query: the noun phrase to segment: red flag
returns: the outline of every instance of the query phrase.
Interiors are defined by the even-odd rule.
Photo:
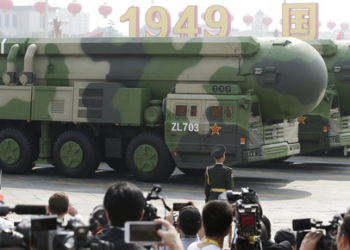
[[[336,40],[342,40],[343,38],[343,33],[344,32],[340,31],[336,38]]]

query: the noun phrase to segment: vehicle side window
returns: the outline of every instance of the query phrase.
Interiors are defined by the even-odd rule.
[[[191,116],[197,116],[197,106],[191,106]]]
[[[330,113],[332,115],[339,114],[339,107],[338,96],[333,96],[331,108]]]
[[[222,116],[223,111],[223,107],[221,106],[212,106],[211,109],[211,116],[214,118],[221,118]]]
[[[176,110],[175,115],[178,116],[187,116],[187,105],[176,105]]]
[[[233,107],[231,106],[227,106],[226,109],[226,117],[232,117],[233,115]]]
[[[252,103],[250,114],[249,121],[249,123],[256,123],[260,122],[260,115],[259,106],[258,102],[253,102],[255,103]]]

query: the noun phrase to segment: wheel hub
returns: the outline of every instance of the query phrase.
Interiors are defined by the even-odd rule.
[[[71,168],[78,168],[82,162],[83,160],[83,151],[79,144],[78,144],[75,142],[70,141],[65,143],[64,143],[61,149],[60,153],[60,157],[62,162],[66,167]]]
[[[15,140],[11,139],[6,139],[2,141],[0,145],[0,158],[4,163],[9,164],[15,164],[20,158],[20,147],[19,145]]]
[[[158,154],[156,150],[153,146],[146,144],[139,146],[135,151],[134,156],[134,160],[136,167],[140,170],[144,172],[150,172],[156,169],[158,164],[159,160]]]

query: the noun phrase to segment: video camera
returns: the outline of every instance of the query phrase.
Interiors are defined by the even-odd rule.
[[[255,191],[248,187],[246,188],[241,188],[241,192],[228,191],[224,193],[219,196],[219,200],[227,200],[231,204],[235,203],[235,210],[234,214],[235,216],[234,220],[236,224],[236,228],[235,233],[233,240],[232,248],[239,249],[262,249],[261,244],[260,237],[262,229],[260,223],[262,220],[262,214],[263,214],[258,195]]]
[[[322,250],[330,250],[337,249],[336,244],[336,237],[339,224],[339,220],[340,220],[342,215],[337,214],[333,217],[332,221],[328,224],[323,224],[323,222],[318,220],[309,218],[305,219],[297,219],[292,221],[293,229],[296,233],[297,248],[298,250],[305,235],[313,229],[316,230],[325,230],[325,235],[321,238],[317,244],[317,249]]]
[[[167,211],[171,211],[171,209],[166,205],[165,200],[165,196],[164,196],[161,194],[160,193],[162,189],[160,185],[155,184],[152,189],[149,193],[145,195],[146,203],[145,210],[143,218],[143,221],[152,221],[157,218],[161,218],[157,215],[157,208],[155,207],[151,204],[151,200],[161,200],[164,206],[164,207]]]
[[[17,205],[12,207],[4,205],[0,205],[0,215],[4,216],[11,212],[14,212],[18,214],[32,214],[41,215],[24,219],[15,226],[15,230],[2,230],[0,234],[0,248],[4,248],[29,249],[29,248],[42,250],[51,249],[55,250],[58,249],[63,250],[67,249],[71,250],[76,249],[113,249],[113,244],[100,240],[93,236],[89,235],[90,226],[86,226],[79,220],[70,220],[66,223],[64,223],[55,216],[45,216],[46,212],[46,206]]]

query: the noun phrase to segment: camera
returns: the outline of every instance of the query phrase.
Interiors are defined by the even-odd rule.
[[[242,192],[238,192],[228,191],[220,195],[219,199],[227,200],[231,204],[235,203],[235,217],[237,232],[240,237],[247,239],[252,236],[256,236],[260,235],[261,231],[261,227],[260,222],[262,218],[262,209],[260,205],[259,198],[256,192],[248,187],[246,188],[241,188]],[[222,198],[226,196],[226,199]]]
[[[90,235],[90,226],[88,226],[79,220],[73,219],[65,223],[58,219],[57,216],[42,216],[38,217],[34,217],[29,220],[23,220],[15,226],[15,231],[20,233],[24,236],[23,239],[25,244],[35,249],[46,250],[56,250],[91,249],[107,249],[105,250],[113,249],[113,244],[101,240],[96,237]]]
[[[166,205],[165,200],[165,196],[164,196],[161,194],[160,193],[162,189],[160,185],[155,184],[152,189],[149,193],[145,195],[146,204],[143,219],[143,221],[152,221],[155,219],[160,218],[157,214],[157,208],[155,207],[151,204],[151,200],[159,200],[159,198],[162,202],[164,207],[167,211],[171,211],[171,209]]]
[[[226,200],[231,204],[235,203],[235,213],[234,211],[235,218],[234,218],[236,225],[235,233],[232,246],[236,249],[262,249],[260,237],[262,230],[261,224],[263,212],[260,203],[259,198],[256,192],[248,187],[244,188],[241,188],[241,192],[226,191],[228,192],[223,193],[219,196],[219,200]]]
[[[341,215],[337,214],[332,219],[329,224],[323,224],[323,222],[318,220],[309,218],[305,219],[297,219],[292,221],[293,229],[296,232],[297,249],[299,248],[303,239],[306,234],[312,230],[320,230],[325,231],[325,235],[321,238],[317,244],[317,249],[324,250],[330,250],[337,249],[336,244],[336,237],[339,224],[339,220],[341,219]]]
[[[95,206],[91,214],[90,215],[89,223],[90,227],[89,229],[92,234],[92,235],[96,235],[100,233],[107,225],[108,227],[108,220],[106,214],[106,212],[103,206],[104,205],[99,205]]]
[[[7,206],[3,204],[0,204],[0,215],[4,216],[12,212],[19,214],[35,214],[41,216],[34,216],[23,219],[21,222],[17,223],[14,230],[2,230],[0,234],[0,248],[33,249],[47,250],[51,249],[55,250],[58,249],[62,250],[87,249],[113,249],[113,244],[101,240],[96,237],[89,235],[89,233],[91,226],[86,226],[79,220],[70,220],[64,224],[57,216],[46,216],[46,206],[28,205]]]

